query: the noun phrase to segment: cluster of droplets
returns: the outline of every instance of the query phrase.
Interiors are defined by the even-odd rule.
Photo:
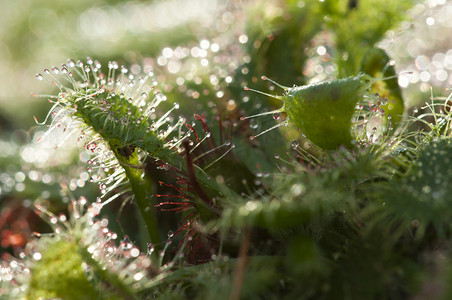
[[[192,99],[197,99],[214,96],[215,98],[222,99],[225,95],[222,87],[233,82],[233,74],[239,63],[236,57],[243,57],[240,55],[235,56],[228,53],[231,49],[226,49],[228,42],[225,38],[219,38],[218,41],[203,39],[197,44],[187,47],[166,48],[162,49],[161,55],[157,57],[156,64],[161,68],[165,68],[165,91],[171,92],[174,89]],[[235,100],[230,99],[226,108],[230,111],[236,107]],[[212,69],[210,66],[213,62],[216,67]],[[210,100],[209,105],[215,105]],[[232,50],[237,52],[237,49]]]
[[[410,22],[402,23],[402,27],[396,32],[392,32],[382,44],[387,46],[390,51],[399,60],[398,64],[401,71],[398,81],[399,85],[403,88],[409,88],[409,91],[416,91],[429,92],[432,87],[443,89],[448,88],[452,82],[452,45],[449,39],[446,38],[452,24],[452,5],[450,1],[442,0],[429,0],[415,5],[414,14]]]
[[[352,120],[353,124],[352,130],[359,144],[366,143],[376,143],[380,137],[386,135],[386,133],[394,130],[392,122],[392,115],[390,114],[386,115],[385,107],[387,107],[389,100],[377,93],[364,96],[355,108],[355,113]]]
[[[126,235],[122,241],[117,242],[118,235],[108,229],[108,219],[99,219],[98,216],[102,206],[100,199],[93,203],[88,204],[87,198],[82,197],[77,200],[72,200],[70,207],[68,218],[65,214],[55,215],[39,204],[36,205],[37,213],[42,217],[50,224],[54,231],[60,238],[70,240],[74,239],[79,240],[78,246],[84,248],[94,260],[109,272],[116,273],[123,283],[128,284],[135,288],[140,288],[152,266],[151,260],[147,254],[141,252],[138,247],[131,242]],[[39,252],[35,252],[31,257],[35,260],[39,260],[42,256]],[[87,272],[91,268],[88,261],[86,264]]]
[[[0,288],[3,295],[8,295],[12,298],[19,297],[25,293],[26,289],[26,285],[22,284],[28,280],[30,276],[30,268],[25,264],[23,260],[16,259],[6,253],[2,255],[2,259],[0,263]]]
[[[50,116],[52,121],[47,131],[40,140],[44,139],[57,128],[64,127],[66,134],[65,140],[72,134],[80,132],[79,141],[83,142],[88,153],[92,155],[87,168],[90,182],[97,182],[102,194],[107,194],[123,183],[125,176],[123,171],[103,137],[89,124],[77,115],[79,111],[78,106],[94,107],[102,112],[104,118],[102,131],[108,127],[114,131],[120,131],[126,141],[125,147],[129,146],[133,149],[134,142],[143,142],[147,133],[155,133],[164,147],[178,150],[183,139],[190,135],[190,131],[185,132],[180,129],[185,122],[185,118],[178,118],[175,123],[171,113],[179,108],[179,103],[174,103],[172,108],[160,116],[155,109],[163,102],[167,100],[166,96],[156,88],[158,84],[153,78],[152,68],[148,66],[142,69],[147,72],[143,76],[135,67],[130,70],[114,61],[108,62],[108,73],[103,73],[101,65],[99,61],[88,58],[86,62],[69,60],[59,68],[44,69],[44,73],[35,75],[38,80],[47,80],[59,88],[60,92],[57,96],[46,96],[54,105],[45,120],[40,124],[45,124]],[[120,196],[116,194],[114,198]]]

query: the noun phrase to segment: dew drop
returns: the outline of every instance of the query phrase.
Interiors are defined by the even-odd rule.
[[[36,79],[41,80],[43,79],[43,76],[42,75],[38,73],[37,75],[36,73]]]
[[[42,254],[38,252],[37,252],[35,253],[34,253],[32,257],[33,257],[33,259],[37,261],[40,260],[41,260],[42,256]]]
[[[168,238],[172,238],[174,236],[174,232],[170,230],[169,232],[168,230],[167,236],[168,234]]]
[[[138,257],[140,253],[140,251],[136,248],[132,248],[130,252],[130,255],[133,257]]]
[[[50,74],[50,73],[49,69],[45,69],[43,70],[45,74]]]
[[[58,74],[59,73],[59,69],[58,68],[54,66],[53,68],[52,66],[52,70],[53,74]]]
[[[295,148],[299,146],[299,142],[295,140],[294,139],[291,143],[292,147]]]
[[[96,149],[97,145],[95,142],[91,142],[93,143],[88,144],[86,147],[87,150],[91,150],[92,152]]]
[[[149,243],[147,245],[147,252],[148,254],[152,254],[154,252],[155,248],[153,244]]]
[[[257,129],[259,126],[259,124],[257,120],[255,119],[251,119],[250,122],[250,128],[255,129]]]
[[[274,154],[274,158],[277,159],[281,158],[280,157],[280,155],[278,154]]]
[[[245,86],[244,89],[244,90],[249,91],[251,89]]]

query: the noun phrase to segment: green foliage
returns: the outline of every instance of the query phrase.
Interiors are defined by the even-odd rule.
[[[392,180],[381,188],[387,196],[381,197],[384,207],[385,214],[391,223],[396,223],[401,222],[400,226],[412,229],[416,235],[425,235],[430,225],[435,233],[442,236],[448,235],[450,228],[449,221],[451,217],[449,214],[450,200],[448,196],[451,192],[450,182],[452,174],[451,156],[452,146],[450,138],[443,138],[429,142],[421,146],[417,153],[418,157],[415,159],[407,172],[403,177]]]
[[[299,87],[291,88],[284,97],[284,109],[287,113],[291,121],[295,123],[311,142],[324,149],[336,149],[341,145],[348,147],[352,146],[351,126],[352,118],[356,106],[362,89],[362,84],[359,77],[350,77],[350,78],[328,81],[317,84]]]
[[[340,77],[344,77],[352,75],[358,71],[362,60],[365,56],[366,51],[371,48],[382,39],[386,32],[395,26],[406,17],[403,13],[412,6],[413,0],[394,0],[382,2],[377,0],[361,1],[357,1],[358,5],[353,8],[348,6],[348,1],[344,0],[338,1],[331,0],[329,1],[324,1],[324,8],[328,13],[327,22],[328,26],[335,34],[336,48],[337,52],[336,56]]]
[[[81,298],[92,299],[98,299],[103,296],[101,291],[96,290],[86,276],[82,266],[83,262],[81,255],[79,254],[77,245],[69,241],[48,241],[46,248],[41,250],[43,254],[41,259],[35,263],[31,269],[32,275],[27,296],[29,299],[48,298],[81,299]]]

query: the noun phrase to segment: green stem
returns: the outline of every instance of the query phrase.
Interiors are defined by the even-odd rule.
[[[116,157],[125,171],[128,180],[131,185],[135,200],[145,224],[146,229],[149,235],[150,241],[153,244],[156,251],[152,252],[154,256],[158,256],[159,251],[162,247],[161,239],[156,219],[156,212],[154,206],[152,205],[148,196],[152,195],[151,184],[148,184],[142,175],[143,171],[132,166],[138,166],[140,163],[137,154],[137,149],[130,156],[126,157],[119,153],[117,145],[112,141],[110,142],[110,147],[114,152]]]
[[[83,259],[83,261],[89,265],[99,276],[100,278],[105,279],[108,283],[116,288],[121,294],[125,299],[137,299],[133,290],[126,284],[121,280],[117,274],[108,271],[108,269],[104,269],[100,263],[92,257],[92,256],[84,246],[80,246],[78,247],[78,251]],[[80,241],[77,243],[80,245]]]

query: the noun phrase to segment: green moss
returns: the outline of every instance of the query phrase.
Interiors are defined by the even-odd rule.
[[[32,276],[27,295],[27,299],[51,298],[74,299],[98,299],[102,297],[87,278],[82,267],[83,262],[82,258],[78,252],[78,247],[74,242],[64,241],[60,241],[62,240],[49,243],[42,253],[42,258],[34,264],[31,270]]]

